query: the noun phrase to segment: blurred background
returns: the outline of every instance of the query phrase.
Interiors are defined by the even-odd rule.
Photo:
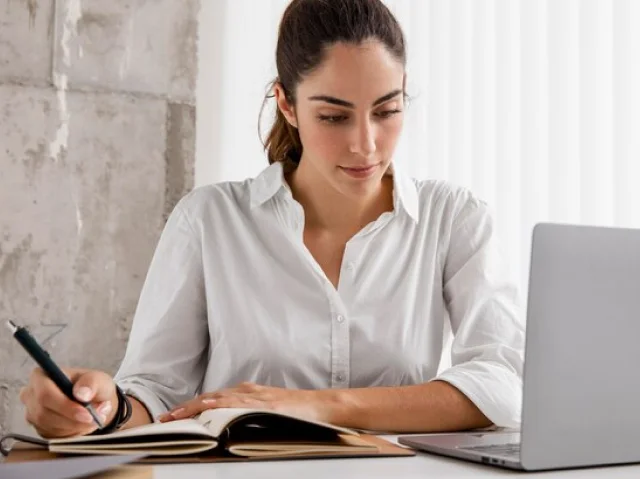
[[[122,357],[142,282],[164,222],[179,198],[197,185],[253,177],[268,164],[258,135],[258,116],[268,83],[276,77],[274,53],[279,19],[289,0],[0,0],[0,322],[9,319],[30,327],[60,363],[115,371]],[[532,226],[540,221],[640,227],[640,2],[636,0],[385,0],[404,28],[408,47],[408,92],[412,99],[406,111],[406,124],[395,160],[414,177],[444,179],[470,188],[493,208],[504,249],[522,292],[526,291]],[[17,396],[33,365],[4,328],[0,328],[0,431],[27,431]],[[269,127],[274,105],[270,99],[261,124],[263,135]]]

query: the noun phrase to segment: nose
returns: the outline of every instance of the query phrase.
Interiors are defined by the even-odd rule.
[[[375,126],[367,119],[362,119],[354,128],[351,141],[350,152],[368,158],[376,152],[376,137]]]

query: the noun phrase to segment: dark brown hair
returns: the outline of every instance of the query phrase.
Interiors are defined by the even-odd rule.
[[[406,65],[406,53],[403,33],[396,19],[381,0],[293,0],[286,9],[280,22],[276,52],[277,78],[270,84],[260,112],[260,118],[267,99],[273,97],[272,90],[278,82],[284,91],[286,100],[292,105],[296,103],[296,89],[303,76],[310,73],[322,63],[326,49],[335,43],[342,42],[358,45],[367,40],[376,40],[382,43],[393,56],[404,66]],[[295,168],[299,162],[302,154],[302,146],[298,130],[289,123],[276,105],[275,121],[263,145],[268,155],[269,164],[280,161],[289,169]]]

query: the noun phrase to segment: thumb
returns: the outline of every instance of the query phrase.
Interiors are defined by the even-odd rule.
[[[115,390],[115,385],[113,379],[107,374],[101,371],[89,370],[79,371],[72,380],[74,384],[73,392],[75,397],[79,400],[85,402],[101,402],[111,399]]]

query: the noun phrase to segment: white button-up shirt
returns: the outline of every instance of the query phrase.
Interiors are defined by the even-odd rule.
[[[180,201],[168,220],[156,250],[137,307],[127,350],[115,380],[125,391],[141,400],[155,416],[201,392],[214,391],[248,381],[277,387],[311,389],[411,385],[437,379],[448,382],[468,396],[491,421],[500,426],[517,427],[520,421],[524,333],[524,318],[519,307],[516,287],[504,266],[491,215],[486,205],[467,190],[438,181],[415,181],[394,167],[394,208],[365,227],[347,242],[336,290],[303,243],[304,212],[284,180],[282,165],[276,162],[257,177],[243,182],[226,182],[197,188]],[[454,335],[449,366],[439,372],[447,320]]]

